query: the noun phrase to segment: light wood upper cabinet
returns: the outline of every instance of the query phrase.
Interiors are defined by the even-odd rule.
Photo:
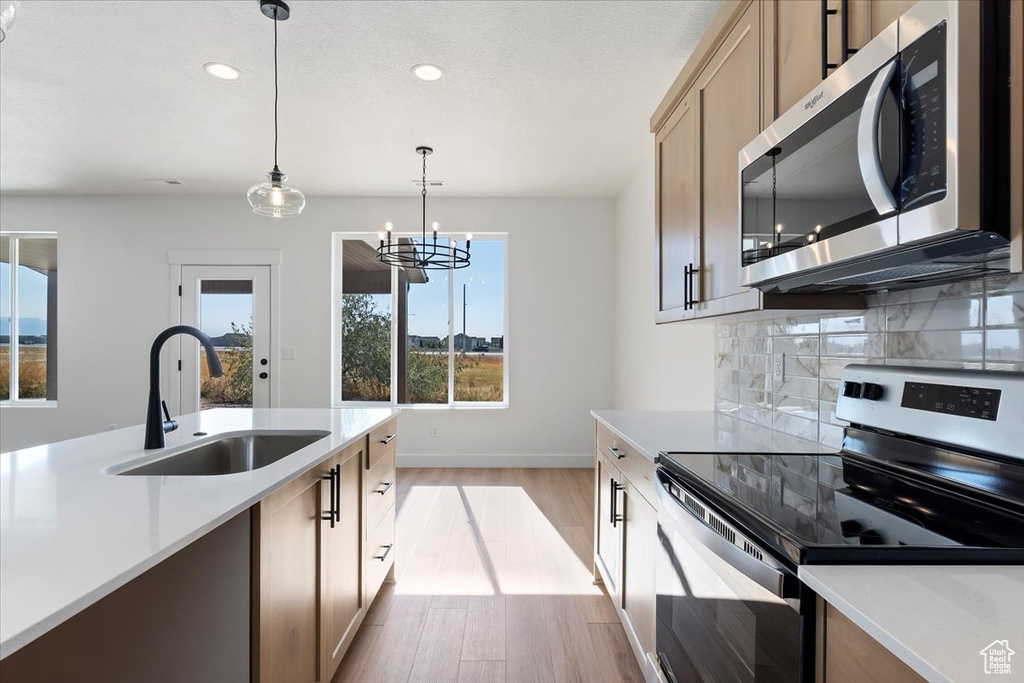
[[[697,107],[699,144],[701,239],[701,254],[699,311],[721,311],[723,302],[730,311],[756,309],[759,304],[759,292],[740,285],[740,259],[738,190],[738,152],[761,132],[761,50],[760,3],[751,3],[720,46],[696,82],[693,96]],[[735,304],[722,301],[737,298]]]
[[[331,680],[362,620],[365,606],[361,580],[363,527],[362,500],[364,464],[367,450],[366,441],[362,440],[328,461],[329,467],[337,472],[335,486],[335,501],[330,501],[331,487],[326,485],[322,505],[324,510],[336,509],[335,525],[326,520],[321,520],[321,595],[322,681]]]
[[[318,605],[320,597],[319,576],[319,556],[321,497],[321,473],[326,473],[327,466],[312,470],[269,496],[255,506],[253,515],[254,563],[254,644],[253,681],[287,681],[313,683],[320,680]]]
[[[896,20],[911,7],[916,4],[917,0],[852,0],[851,5],[856,5],[856,8],[851,8],[851,27],[855,26],[853,14],[855,10],[861,10],[861,15],[870,29],[870,37],[876,36]]]
[[[659,190],[656,214],[659,267],[657,320],[661,322],[692,317],[693,313],[688,304],[688,297],[692,300],[698,298],[688,290],[692,283],[686,281],[687,266],[699,267],[698,250],[699,236],[697,142],[696,118],[693,106],[693,96],[686,96],[656,137],[656,184]]]

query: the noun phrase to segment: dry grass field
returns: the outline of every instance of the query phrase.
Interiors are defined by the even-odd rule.
[[[455,401],[493,402],[499,402],[503,400],[503,355],[485,355],[465,354],[461,359],[461,370],[456,374],[455,387]]]
[[[22,345],[19,349],[19,398],[26,399],[46,399],[46,346]],[[0,347],[0,400],[9,400],[10,372],[10,348],[7,344]]]

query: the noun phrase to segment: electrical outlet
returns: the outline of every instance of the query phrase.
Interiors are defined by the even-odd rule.
[[[774,354],[773,373],[774,379],[778,381],[784,381],[785,377],[785,353]]]
[[[430,429],[430,435],[433,439],[438,437],[438,430],[436,426],[431,426]]]

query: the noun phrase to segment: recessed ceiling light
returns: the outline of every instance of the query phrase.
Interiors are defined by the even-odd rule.
[[[435,65],[426,63],[416,65],[412,68],[412,72],[421,80],[426,81],[436,81],[442,78],[444,71],[439,67]]]
[[[203,68],[207,73],[217,78],[224,80],[237,80],[240,76],[239,70],[232,66],[224,63],[212,62],[207,62]]]

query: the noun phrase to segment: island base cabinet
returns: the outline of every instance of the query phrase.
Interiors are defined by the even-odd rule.
[[[366,605],[361,578],[362,563],[361,559],[363,518],[362,512],[363,464],[367,449],[364,441],[344,449],[341,454],[327,462],[335,473],[336,499],[330,502],[331,486],[327,486],[324,510],[335,508],[335,525],[321,519],[321,583],[322,681],[330,681],[362,622]]]
[[[318,607],[320,598],[319,573],[320,556],[321,476],[328,474],[326,464],[308,472],[262,500],[254,507],[253,654],[253,680],[262,682],[287,681],[310,683],[320,680]]]

